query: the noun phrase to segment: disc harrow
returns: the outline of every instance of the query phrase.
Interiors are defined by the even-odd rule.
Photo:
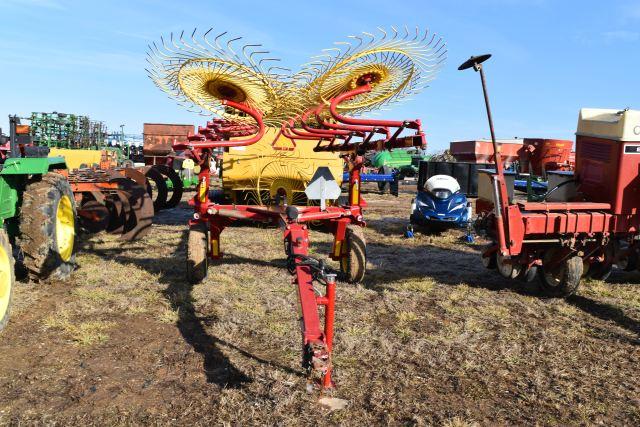
[[[154,213],[153,202],[147,190],[147,181],[145,175],[138,170],[132,168],[102,169],[91,169],[87,168],[68,171],[68,179],[78,203],[78,215],[81,226],[87,231],[92,233],[106,231],[112,234],[119,234],[123,240],[134,240],[144,237],[150,230]]]

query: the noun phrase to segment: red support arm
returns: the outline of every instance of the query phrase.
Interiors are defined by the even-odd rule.
[[[381,133],[386,134],[388,139],[390,134],[389,129],[385,127],[360,126],[356,125],[350,125],[342,123],[338,124],[329,122],[323,119],[320,114],[325,107],[325,105],[319,105],[314,111],[315,116],[317,121],[324,127],[332,129],[339,129],[356,131],[361,132],[370,132]]]
[[[317,129],[309,127],[306,123],[310,114],[314,111],[312,110],[314,109],[306,111],[302,116],[301,121],[302,128],[311,133],[323,135],[334,136],[341,135],[346,136],[350,135],[354,133],[352,130],[336,128],[337,129]]]
[[[420,125],[418,121],[403,121],[385,120],[363,119],[357,119],[341,115],[337,110],[339,104],[356,96],[371,91],[371,86],[367,84],[348,92],[343,93],[332,99],[329,108],[334,119],[342,123],[353,125],[358,125],[382,127],[400,127],[414,129],[419,129]]]
[[[241,140],[210,140],[195,142],[184,143],[186,142],[175,143],[172,147],[176,150],[182,150],[192,148],[210,148],[227,147],[246,146],[251,145],[259,141],[263,136],[265,132],[265,127],[262,118],[262,114],[258,111],[246,105],[223,99],[222,104],[227,105],[235,109],[245,113],[252,117],[256,121],[258,128],[257,133],[253,136],[247,139]]]

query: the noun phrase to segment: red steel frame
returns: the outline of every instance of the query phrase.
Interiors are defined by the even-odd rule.
[[[196,194],[190,203],[194,208],[194,217],[188,224],[208,223],[210,244],[209,257],[216,260],[222,257],[220,238],[222,231],[236,220],[246,220],[265,223],[278,224],[284,228],[284,240],[295,265],[293,282],[297,285],[302,324],[303,352],[303,364],[310,372],[320,373],[320,386],[324,389],[333,388],[331,357],[333,338],[336,287],[334,275],[327,275],[325,294],[318,296],[314,284],[313,268],[303,261],[308,258],[309,234],[307,221],[321,221],[329,225],[334,237],[331,259],[338,261],[347,256],[346,245],[346,231],[348,225],[365,226],[362,209],[367,205],[360,192],[360,172],[363,165],[363,154],[365,150],[417,146],[425,147],[426,143],[420,121],[400,121],[353,119],[337,114],[338,103],[372,90],[368,84],[352,91],[342,94],[331,101],[329,109],[336,124],[319,119],[320,128],[311,127],[305,122],[312,113],[319,117],[324,105],[311,110],[301,116],[302,130],[294,129],[295,120],[282,124],[281,133],[295,144],[295,140],[317,141],[316,151],[342,152],[349,166],[349,200],[346,206],[328,206],[323,210],[318,206],[274,206],[228,205],[214,203],[209,200],[210,173],[209,158],[212,148],[250,145],[261,139],[265,131],[260,113],[245,105],[225,100],[225,104],[247,114],[255,119],[257,126],[240,125],[218,120],[208,123],[207,128],[199,128],[199,135],[191,136],[188,142],[174,144],[174,149],[181,150],[201,166]],[[416,135],[398,138],[404,128],[416,130]],[[255,134],[245,140],[228,140],[229,136],[245,136]],[[386,139],[379,141],[370,141],[375,134],[384,134]],[[324,307],[324,326],[321,326],[320,307]],[[353,142],[353,138],[362,138],[360,142]],[[397,128],[392,135],[388,128]]]
[[[529,267],[542,264],[541,258],[545,250],[551,245],[561,246],[565,255],[576,254],[590,263],[599,262],[612,263],[611,255],[607,255],[606,248],[613,238],[627,240],[630,245],[638,246],[634,239],[640,234],[640,216],[635,214],[616,213],[610,203],[588,202],[523,202],[513,203],[509,201],[500,151],[496,143],[484,75],[481,64],[476,64],[474,68],[480,73],[495,154],[494,158],[496,173],[492,178],[494,207],[477,205],[476,210],[488,214],[484,220],[488,230],[494,233],[494,237],[497,241],[495,245],[486,249],[482,257],[486,257],[496,252],[509,257],[505,262],[523,264]],[[552,261],[547,267],[551,269],[566,257],[561,257]],[[627,174],[633,177],[637,172],[632,168]],[[580,153],[578,149],[576,163],[580,162]],[[493,212],[487,212],[486,208],[493,208]]]

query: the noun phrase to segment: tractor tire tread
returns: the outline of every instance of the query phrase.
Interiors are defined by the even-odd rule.
[[[346,270],[341,271],[346,275],[346,281],[353,284],[361,283],[364,278],[366,270],[366,243],[362,227],[350,225],[347,228],[345,241],[348,249],[346,265]]]
[[[28,272],[29,278],[38,281],[44,281],[50,278],[65,279],[70,275],[75,266],[75,252],[69,261],[63,261],[53,250],[55,242],[55,220],[57,205],[62,195],[67,195],[71,200],[75,215],[75,203],[73,193],[68,182],[64,176],[54,172],[49,172],[36,181],[28,183],[22,197],[22,205],[20,209],[20,233],[17,239],[17,243],[23,255],[22,264]]]

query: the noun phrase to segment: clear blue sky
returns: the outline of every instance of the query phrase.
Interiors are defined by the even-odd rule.
[[[495,55],[486,66],[498,137],[529,136],[573,138],[579,107],[640,108],[640,1],[483,0],[461,1],[304,1],[180,1],[0,0],[0,126],[6,130],[8,113],[26,115],[32,111],[56,111],[85,114],[105,122],[112,130],[125,123],[127,133],[141,132],[143,122],[203,123],[203,117],[187,112],[157,89],[144,72],[146,44],[172,31],[213,28],[235,32],[252,42],[261,43],[294,70],[312,55],[351,34],[391,25],[427,27],[445,37],[449,51],[447,65],[430,87],[415,99],[388,113],[391,118],[422,118],[431,150],[447,148],[449,140],[488,136],[478,76],[472,72],[458,72],[457,66],[472,54],[489,53]]]

